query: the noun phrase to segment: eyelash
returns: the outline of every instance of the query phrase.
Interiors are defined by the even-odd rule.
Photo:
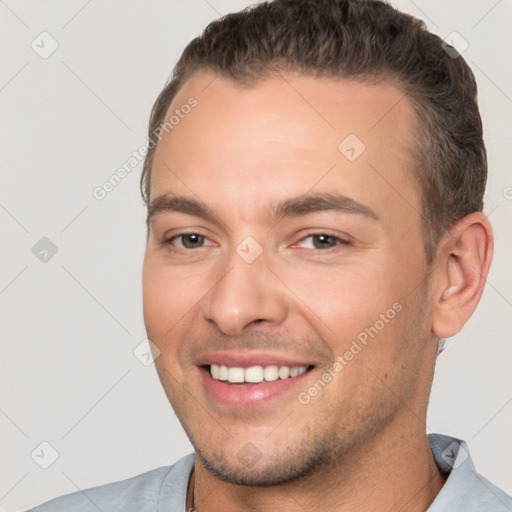
[[[326,252],[337,247],[342,246],[348,246],[352,243],[348,240],[339,236],[325,232],[313,232],[308,234],[299,241],[300,243],[309,238],[324,236],[335,240],[338,242],[333,246],[328,247],[324,249],[311,248],[311,250],[322,252]]]
[[[334,245],[324,249],[319,249],[315,248],[309,249],[319,252],[326,252],[339,246],[350,246],[351,242],[348,240],[327,232],[312,232],[300,239],[298,243],[302,243],[309,238],[323,236],[334,239],[338,242]],[[174,251],[190,251],[204,247],[202,246],[194,248],[178,247],[178,248],[173,245],[174,240],[188,236],[192,236],[195,235],[201,237],[205,240],[208,240],[207,237],[197,232],[192,232],[188,233],[181,233],[164,240],[163,244],[169,247]],[[294,244],[293,248],[294,247],[298,244]]]
[[[188,233],[181,233],[177,235],[173,235],[173,236],[163,241],[163,244],[169,246],[174,250],[179,251],[183,250],[187,251],[194,250],[185,247],[183,248],[178,248],[174,247],[173,243],[172,243],[174,240],[188,236],[192,236],[195,235],[207,240],[207,237],[197,232],[192,232]],[[202,248],[202,245],[201,247],[198,248]]]

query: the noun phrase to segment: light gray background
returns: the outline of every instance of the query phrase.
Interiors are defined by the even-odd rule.
[[[185,44],[214,18],[249,4],[246,0],[51,1],[41,2],[0,0],[2,66],[0,72],[2,186],[0,192],[1,252],[0,305],[2,317],[0,375],[0,510],[20,510],[61,494],[128,477],[172,462],[192,450],[162,391],[153,366],[145,367],[132,353],[145,337],[141,308],[141,270],[145,233],[143,204],[138,191],[140,165],[101,202],[91,192],[117,170],[144,141],[149,110]],[[483,299],[475,316],[440,356],[427,425],[429,430],[466,438],[479,471],[506,490],[512,492],[512,343],[512,281],[510,272],[512,200],[511,153],[511,1],[396,0],[392,4],[425,20],[430,28],[444,37],[456,30],[470,44],[465,54],[477,76],[491,171],[485,209],[496,231],[496,255]],[[44,264],[32,252],[33,245],[46,236],[59,248],[57,254]],[[33,40],[49,49],[49,40],[41,44],[38,35],[47,30],[60,46],[48,59],[43,59],[30,47]],[[42,442],[49,442],[60,456],[46,471],[30,455],[43,464],[52,453]]]

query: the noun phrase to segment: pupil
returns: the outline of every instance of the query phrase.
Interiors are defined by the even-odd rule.
[[[325,235],[317,235],[314,239],[320,243],[316,244],[315,245],[321,246],[316,248],[325,248],[326,244],[328,246],[334,246],[336,245],[336,241],[333,236]]]
[[[191,235],[186,235],[183,239],[183,245],[188,248],[192,248],[196,246],[201,243],[203,238],[201,235],[195,234],[189,234]]]

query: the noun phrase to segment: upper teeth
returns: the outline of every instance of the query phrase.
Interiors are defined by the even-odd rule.
[[[223,365],[211,364],[210,369],[211,376],[216,380],[227,381],[234,383],[259,383],[265,381],[274,381],[279,379],[285,379],[289,377],[295,377],[302,374],[307,370],[308,366],[299,366],[293,367],[272,365],[263,367],[261,366],[253,366],[245,368],[239,367],[228,367]]]

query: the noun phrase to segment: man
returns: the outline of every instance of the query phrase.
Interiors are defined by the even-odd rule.
[[[442,511],[512,511],[512,499],[475,472],[465,442],[441,435],[426,436],[426,410],[440,341],[457,334],[479,303],[492,257],[492,230],[481,208],[486,178],[486,156],[473,76],[465,61],[418,21],[381,2],[354,0],[277,0],[215,21],[186,48],[171,78],[154,105],[149,130],[150,146],[141,183],[148,210],[148,236],[144,268],[144,317],[161,383],[196,452],[174,464],[124,481],[65,496],[33,510],[200,511]]]

